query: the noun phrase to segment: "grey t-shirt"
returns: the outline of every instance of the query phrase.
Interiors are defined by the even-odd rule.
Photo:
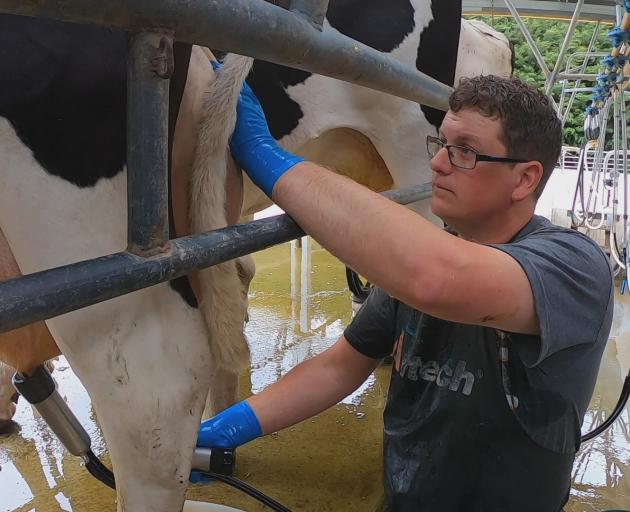
[[[375,289],[344,334],[348,341],[363,354],[377,359],[393,353],[395,359],[387,406],[384,414],[385,486],[392,511],[524,510],[559,511],[567,500],[572,462],[580,441],[580,426],[593,390],[602,353],[611,326],[613,288],[611,272],[605,256],[593,241],[577,232],[555,226],[536,215],[510,243],[493,246],[511,255],[523,268],[531,284],[541,328],[541,337],[499,332],[491,328],[449,322],[423,314],[388,296],[383,290]]]

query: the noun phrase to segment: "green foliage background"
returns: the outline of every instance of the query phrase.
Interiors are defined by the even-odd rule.
[[[508,17],[478,17],[483,21],[505,35],[515,46],[515,75],[524,80],[539,87],[544,89],[544,76],[537,63],[529,47],[513,19]],[[524,20],[549,69],[553,69],[568,28],[568,21],[537,19]],[[579,146],[582,142],[583,134],[584,110],[590,98],[590,93],[577,93],[574,103],[565,125],[564,140],[565,145]],[[586,51],[597,23],[587,22],[579,22],[574,33],[573,38],[561,67],[561,73],[565,70],[566,58],[574,52]],[[606,35],[613,25],[601,24],[599,28],[599,33],[593,47],[594,51],[610,52],[612,48]],[[592,59],[595,64],[587,68],[587,73],[597,73],[601,71],[598,63],[600,59]],[[552,92],[557,102],[560,96],[561,86],[557,84]],[[592,83],[582,82],[581,87],[592,86]]]

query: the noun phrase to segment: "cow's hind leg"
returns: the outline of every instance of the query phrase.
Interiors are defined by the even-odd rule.
[[[187,305],[166,283],[60,317],[51,322],[51,327],[65,333],[59,340],[65,355],[88,391],[105,437],[116,477],[119,512],[177,512],[182,509],[190,471],[191,458],[210,380],[211,360],[208,349],[206,329],[198,312]]]

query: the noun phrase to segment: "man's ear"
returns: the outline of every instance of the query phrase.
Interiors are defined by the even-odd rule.
[[[515,201],[521,201],[529,196],[533,196],[543,176],[543,167],[541,163],[537,161],[529,161],[531,162],[519,163],[514,170],[516,183],[512,195],[512,199]]]

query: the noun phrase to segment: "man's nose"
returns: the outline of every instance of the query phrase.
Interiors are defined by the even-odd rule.
[[[430,166],[433,171],[440,174],[450,174],[453,170],[449,158],[447,149],[443,147],[439,149],[435,155],[430,161]]]

